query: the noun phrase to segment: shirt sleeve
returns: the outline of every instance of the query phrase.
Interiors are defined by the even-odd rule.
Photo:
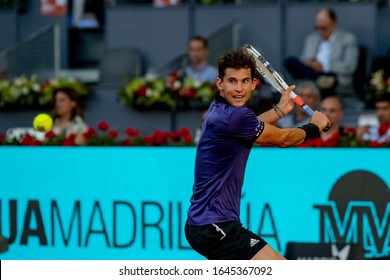
[[[229,119],[228,131],[231,136],[245,140],[252,141],[254,142],[261,134],[264,128],[264,122],[258,119],[254,112],[249,109],[245,107],[236,107],[232,113]]]

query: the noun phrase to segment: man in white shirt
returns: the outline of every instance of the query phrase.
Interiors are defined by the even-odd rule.
[[[190,60],[190,65],[186,67],[185,72],[185,76],[191,77],[201,83],[210,83],[215,84],[218,74],[217,68],[213,66],[208,63],[208,54],[209,56],[208,41],[204,37],[198,36],[194,36],[189,39],[188,44],[188,56]]]
[[[357,40],[354,34],[338,28],[338,26],[335,12],[328,8],[322,8],[316,13],[315,22],[316,32],[311,33],[305,40],[303,51],[299,58],[291,57],[285,61],[285,65],[294,79],[307,79],[316,80],[318,85],[322,89],[334,89],[336,84],[341,87],[348,88],[352,87],[353,79],[353,74],[356,69],[358,61],[359,49]]]
[[[376,114],[378,121],[377,125],[370,126],[366,125],[358,128],[356,134],[358,139],[362,141],[368,141],[377,142],[378,144],[389,143],[390,141],[390,95],[389,93],[383,94],[379,96],[376,100],[375,105]]]

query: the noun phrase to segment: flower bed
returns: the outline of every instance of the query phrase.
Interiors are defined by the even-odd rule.
[[[173,106],[186,109],[191,107],[190,103],[193,102],[197,105],[193,107],[205,109],[210,104],[213,99],[216,88],[215,84],[205,83],[200,83],[190,77],[187,77],[179,74],[179,72],[175,72],[167,77],[160,77],[152,73],[149,73],[143,77],[136,78],[128,83],[125,87],[120,89],[118,93],[121,103],[140,109],[144,108],[170,108]]]
[[[195,146],[190,131],[186,128],[182,128],[177,131],[163,131],[155,130],[154,133],[142,135],[139,130],[131,128],[127,128],[122,135],[116,130],[111,128],[107,122],[101,121],[96,128],[91,127],[86,131],[83,134],[86,146]],[[50,131],[45,134],[45,139],[42,141],[37,140],[32,136],[27,134],[23,136],[21,140],[6,140],[4,134],[0,134],[0,145],[40,146],[75,146],[75,142],[74,142],[76,135],[72,134],[67,136],[63,135],[57,135],[52,131]]]
[[[65,88],[65,87],[74,89],[81,99],[84,100],[88,95],[90,91],[89,87],[72,77],[62,78],[64,77],[51,79],[43,82],[42,83],[38,81],[38,77],[34,75],[29,78],[23,75],[11,81],[7,80],[0,80],[0,109],[20,109],[43,108],[52,108],[52,95],[54,90],[58,88]]]
[[[365,97],[366,101],[368,107],[373,108],[374,108],[375,99],[379,96],[383,94],[390,94],[390,76],[386,76],[385,71],[382,69],[379,70],[371,74],[371,78],[368,91],[367,92]]]

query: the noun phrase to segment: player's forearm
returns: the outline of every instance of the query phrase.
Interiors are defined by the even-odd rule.
[[[285,116],[285,113],[281,107],[277,105],[273,105],[275,106],[271,109],[258,116],[259,119],[266,123],[272,124],[279,120]]]
[[[304,142],[306,135],[306,134],[302,129],[296,128],[291,128],[287,129],[284,129],[284,134],[282,138],[280,140],[279,146],[282,147],[291,147],[296,146]]]
[[[306,137],[306,133],[303,129],[297,128],[287,128],[281,129],[268,124],[265,124],[264,130],[256,141],[256,143],[261,145],[283,147],[289,147],[298,145],[304,142]]]

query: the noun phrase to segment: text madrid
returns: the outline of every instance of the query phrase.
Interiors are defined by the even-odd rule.
[[[183,207],[182,202],[167,202],[145,201],[134,204],[127,201],[116,201],[106,202],[94,201],[84,202],[77,200],[70,204],[63,205],[56,200],[45,201],[31,200],[0,200],[0,233],[8,239],[10,244],[27,245],[31,242],[38,242],[40,246],[70,246],[85,247],[92,246],[98,242],[99,246],[104,245],[108,247],[119,248],[138,246],[145,248],[158,246],[162,249],[174,249],[187,250],[191,249],[185,240],[184,231],[187,207]],[[266,235],[268,239],[274,239],[280,250],[280,243],[276,228],[276,224],[271,211],[269,204],[265,204],[260,212],[252,213],[251,204],[245,204],[242,211],[246,222],[245,226],[251,228],[250,219],[256,220],[255,231],[259,234]],[[265,226],[265,220],[271,221],[271,231],[269,225]],[[267,233],[261,233],[266,228]]]

